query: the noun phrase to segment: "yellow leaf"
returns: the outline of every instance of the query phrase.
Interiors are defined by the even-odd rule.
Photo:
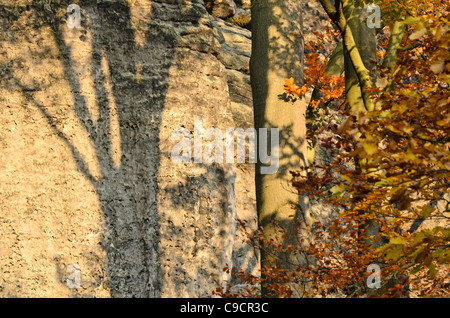
[[[349,188],[345,185],[337,185],[333,187],[329,190],[333,193],[332,197],[336,197],[340,195],[348,189]]]
[[[371,155],[375,154],[378,150],[378,146],[376,144],[368,142],[363,142],[363,147],[365,152],[369,155]]]
[[[415,26],[414,31],[409,37],[411,40],[415,40],[419,38],[427,33],[427,30],[423,22],[420,22]]]
[[[450,119],[448,118],[444,118],[444,119],[437,121],[436,120],[436,124],[437,124],[441,126],[448,126],[450,122]]]
[[[402,21],[401,23],[407,25],[412,25],[420,21],[420,18],[411,16],[409,16],[409,17]]]
[[[417,158],[417,156],[412,152],[410,148],[408,148],[407,152],[404,153],[403,156],[406,160],[413,161],[415,161]]]
[[[432,263],[428,265],[428,272],[430,276],[430,278],[434,279],[437,273],[437,270],[434,264],[435,263]]]
[[[425,219],[429,217],[432,209],[431,208],[429,204],[427,204],[424,208],[423,206],[422,213],[422,218]]]
[[[393,244],[402,245],[406,245],[406,241],[402,237],[398,236],[394,238],[392,238],[390,239],[390,243]]]
[[[397,260],[399,259],[401,255],[403,250],[402,246],[400,246],[396,245],[388,250],[386,254],[386,258],[389,260]]]

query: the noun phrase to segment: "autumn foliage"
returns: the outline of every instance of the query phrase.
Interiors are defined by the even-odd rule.
[[[296,97],[303,97],[314,88],[321,90],[320,98],[311,101],[309,107],[326,106],[326,114],[328,121],[319,127],[320,132],[328,131],[329,138],[322,140],[319,146],[330,150],[334,155],[334,161],[324,165],[310,165],[304,173],[293,171],[293,185],[301,194],[324,204],[335,207],[336,216],[328,220],[307,225],[304,220],[298,219],[296,226],[299,236],[298,243],[284,246],[279,242],[265,240],[261,231],[248,234],[250,242],[260,249],[281,249],[285,252],[302,255],[302,260],[290,270],[262,264],[261,279],[237,270],[233,274],[249,287],[236,293],[230,290],[220,293],[226,297],[258,297],[256,285],[261,284],[270,290],[274,297],[291,297],[293,286],[302,286],[304,296],[375,297],[448,297],[450,293],[450,230],[449,226],[450,210],[450,62],[449,1],[375,1],[381,8],[384,25],[378,32],[377,60],[370,72],[377,75],[377,84],[372,86],[369,93],[375,109],[356,114],[352,112],[345,95],[345,73],[338,75],[328,75],[326,69],[331,53],[324,55],[324,44],[342,39],[340,27],[327,28],[319,41],[307,44],[309,52],[306,56],[305,85],[296,86],[293,77],[284,81],[285,94]],[[403,29],[400,44],[395,50],[395,64],[387,66],[383,61],[388,58],[390,35],[395,23]],[[379,288],[369,288],[368,279],[371,274],[367,269],[372,263],[381,267]],[[354,1],[354,5],[364,5],[363,1]],[[279,232],[287,231],[280,227]]]

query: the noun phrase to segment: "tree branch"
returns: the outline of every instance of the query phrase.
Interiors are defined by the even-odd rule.
[[[338,13],[335,6],[332,4],[330,0],[319,0],[322,6],[331,20],[337,24],[338,20]]]
[[[45,118],[49,125],[62,140],[72,152],[73,157],[80,172],[90,181],[92,185],[96,185],[97,182],[93,175],[90,172],[88,167],[86,163],[83,159],[81,155],[75,147],[69,140],[65,134],[59,129],[57,127],[53,119],[50,115],[40,103],[36,100],[32,94],[25,92],[24,91],[24,95],[27,100],[33,103]]]
[[[365,109],[369,111],[374,109],[374,104],[369,95],[368,90],[371,86],[371,83],[369,73],[364,64],[358,49],[350,27],[343,13],[343,5],[349,5],[348,0],[340,1],[336,1],[337,8],[332,4],[330,0],[319,0],[322,6],[331,20],[337,25],[343,34],[343,44],[349,55],[352,64],[355,70],[361,89],[361,93],[364,103]]]

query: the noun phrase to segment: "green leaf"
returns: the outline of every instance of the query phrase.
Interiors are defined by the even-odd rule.
[[[352,179],[348,176],[346,175],[341,175],[341,177],[342,179],[347,181],[350,182],[351,182]]]
[[[430,278],[434,279],[436,277],[437,271],[436,267],[435,267],[434,263],[432,263],[428,265],[428,272],[430,276]]]
[[[405,239],[399,236],[396,237],[392,238],[391,237],[390,242],[391,244],[402,245],[406,245],[406,243]]]
[[[423,208],[422,213],[422,218],[425,219],[429,217],[432,209],[431,210],[431,206],[428,204]]]
[[[337,185],[331,188],[330,190],[333,194],[333,196],[337,196],[341,194],[347,190],[348,188],[348,186],[344,185],[340,184],[342,185]]]
[[[446,248],[441,248],[434,252],[432,256],[440,263],[443,264],[449,264],[450,262],[450,251],[446,250],[444,249]]]
[[[415,17],[409,16],[411,17],[409,17],[402,21],[403,24],[408,25],[413,25],[421,20],[419,19],[421,18]]]
[[[340,196],[346,191],[340,191],[342,192],[337,192],[331,195],[331,198],[335,198]]]
[[[423,264],[421,263],[417,265],[410,271],[411,276],[412,275],[413,275],[417,273],[422,267]]]

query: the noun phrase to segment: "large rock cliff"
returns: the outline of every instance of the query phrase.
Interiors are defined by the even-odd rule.
[[[245,242],[246,238],[237,225],[238,218],[256,227],[252,168],[251,164],[174,162],[171,151],[178,140],[172,135],[176,131],[187,131],[192,141],[214,126],[225,135],[225,129],[252,125],[251,102],[248,69],[250,32],[218,20],[209,14],[202,1],[99,0],[78,2],[82,19],[79,28],[68,28],[67,7],[71,2],[2,1],[0,9],[0,88],[0,135],[1,153],[0,200],[1,204],[0,229],[2,236],[0,260],[0,291],[2,296],[37,297],[209,297],[231,277],[222,268],[235,265],[257,273],[257,255]],[[201,129],[193,124],[201,119]]]

